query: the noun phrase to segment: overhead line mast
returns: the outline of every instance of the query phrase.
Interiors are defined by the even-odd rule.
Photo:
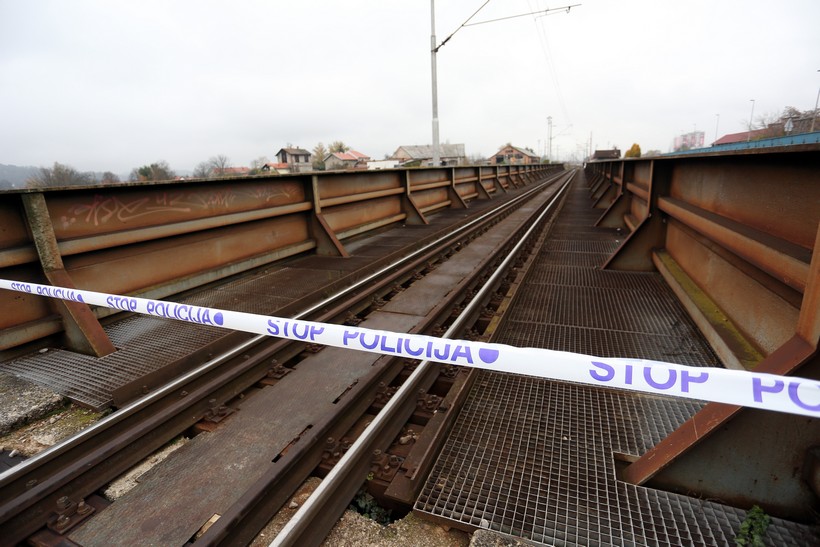
[[[483,21],[472,23],[469,22],[488,4],[490,0],[486,0],[470,17],[438,45],[435,32],[435,0],[431,0],[431,58],[432,92],[432,117],[433,147],[432,162],[433,166],[439,166],[441,162],[439,131],[438,102],[437,95],[437,67],[436,54],[461,28],[526,16],[539,14],[546,15],[554,11],[564,10],[568,13],[572,7],[580,6],[581,4],[570,5],[557,8],[550,8],[543,10]]]

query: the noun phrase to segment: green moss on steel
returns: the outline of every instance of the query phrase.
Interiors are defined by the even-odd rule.
[[[754,346],[731,320],[709,296],[706,292],[705,293],[666,251],[656,252],[658,258],[688,297],[720,337],[730,348],[735,356],[745,369],[752,370],[765,356]]]

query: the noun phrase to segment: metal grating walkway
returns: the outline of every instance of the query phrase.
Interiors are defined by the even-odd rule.
[[[462,528],[486,528],[546,545],[731,545],[746,511],[713,502],[624,483],[615,477],[615,453],[641,455],[701,408],[697,402],[482,371],[414,507],[435,519]],[[542,248],[498,341],[514,345],[541,347],[603,356],[631,356],[695,365],[719,366],[718,360],[657,274],[615,272],[595,270],[618,245],[618,231],[591,228],[601,211],[591,209],[582,177],[576,183],[552,231],[550,241]],[[772,518],[767,540],[772,545],[820,545],[816,529]]]

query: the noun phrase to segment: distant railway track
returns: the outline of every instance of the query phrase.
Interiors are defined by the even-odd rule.
[[[0,476],[0,527],[4,540],[14,545],[47,526],[51,533],[68,534],[92,512],[87,509],[92,495],[123,472],[199,421],[220,422],[235,400],[258,383],[275,385],[284,374],[299,373],[298,362],[308,353],[321,349],[261,336],[251,338],[239,335],[223,337],[213,347],[201,349],[197,355],[211,355],[205,362],[128,403],[79,434],[35,456]],[[422,331],[455,336],[473,335],[466,330],[487,321],[481,315],[504,282],[504,268],[511,267],[509,253],[521,251],[521,236],[543,212],[543,206],[533,207],[531,199],[545,202],[544,193],[552,195],[573,176],[565,172],[525,192],[494,210],[463,224],[449,233],[335,291],[327,298],[308,304],[293,317],[324,322],[360,321],[441,264],[520,207],[529,205],[532,210],[507,231],[503,241],[494,244],[494,253],[485,255],[481,268],[458,286],[451,296],[424,319]],[[341,438],[373,404],[374,399],[401,376],[406,364],[382,358],[375,373],[352,386],[339,405],[340,418],[314,425],[292,450],[283,451],[257,492],[249,491],[199,540],[205,544],[241,542],[245,534],[264,525],[271,513],[320,462],[327,437]],[[376,438],[366,441],[368,447],[391,442],[417,404],[418,389],[428,390],[437,380],[439,369],[427,364],[415,367],[404,385],[415,394],[411,399],[391,399],[385,406],[402,408],[397,417],[383,418],[390,423]],[[356,463],[342,489],[346,494],[356,486],[357,474],[373,465],[369,457]],[[311,526],[311,541],[315,543],[327,525]],[[323,517],[339,512],[339,507],[319,510]],[[335,496],[342,510],[351,496]],[[271,490],[277,493],[272,498],[263,494]],[[452,385],[465,383],[446,381]]]

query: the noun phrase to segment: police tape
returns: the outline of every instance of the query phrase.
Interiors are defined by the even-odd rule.
[[[820,418],[820,382],[808,379],[709,367],[696,367],[643,359],[605,358],[539,348],[523,348],[493,343],[458,340],[253,314],[136,297],[124,296],[0,279],[0,288],[148,315],[264,335],[380,354],[533,376],[553,380],[576,382],[594,386],[626,389],[648,393],[724,403]]]

